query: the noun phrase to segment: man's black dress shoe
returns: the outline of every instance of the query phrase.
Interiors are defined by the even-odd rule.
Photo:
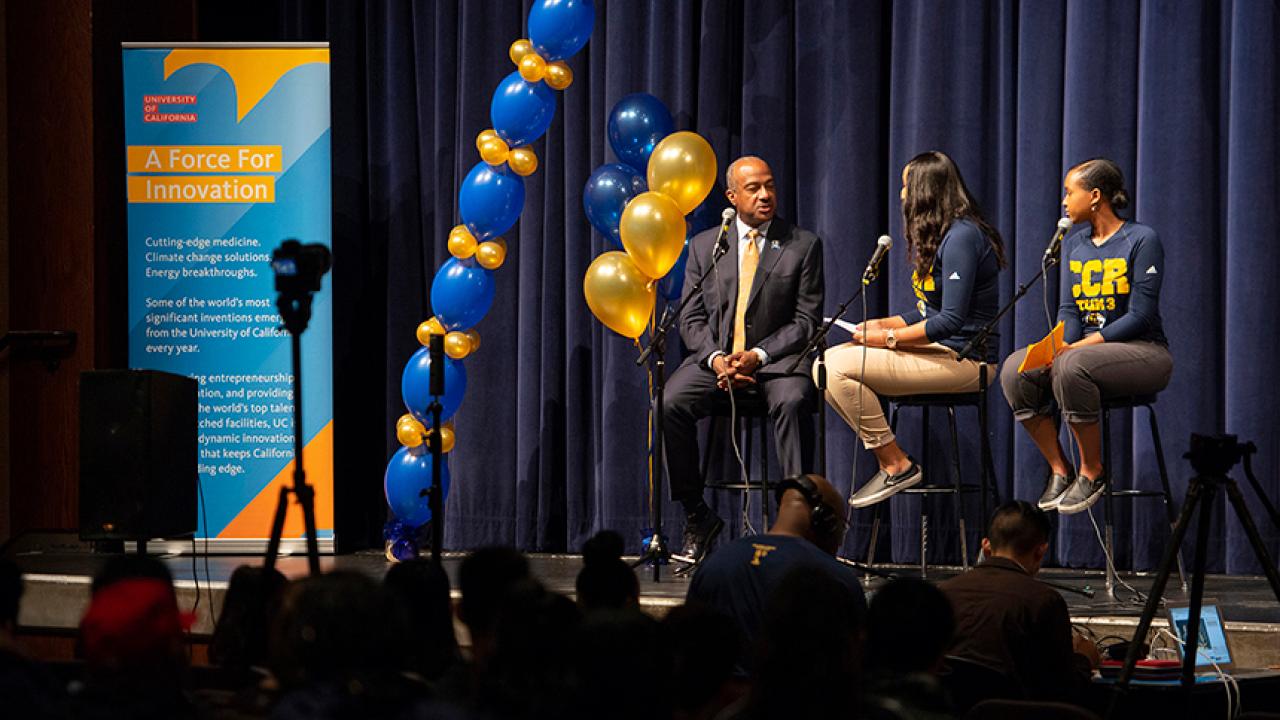
[[[695,522],[687,519],[683,539],[683,545],[681,551],[672,555],[673,559],[682,562],[695,564],[701,561],[706,555],[711,545],[724,526],[723,520],[712,512],[708,512],[702,522]]]

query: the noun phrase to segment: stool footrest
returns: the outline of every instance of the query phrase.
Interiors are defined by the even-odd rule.
[[[980,493],[982,490],[981,486],[972,484],[962,484],[958,489],[953,485],[932,485],[914,486],[900,491],[900,494],[941,494],[948,493],[952,494],[959,493]]]
[[[765,488],[760,482],[753,482],[751,483],[713,484],[706,484],[705,488],[711,490],[748,490],[759,491]],[[770,488],[774,486],[771,483]]]
[[[1152,490],[1116,489],[1111,491],[1111,496],[1115,498],[1123,498],[1146,497],[1163,498],[1164,494],[1162,491]]]

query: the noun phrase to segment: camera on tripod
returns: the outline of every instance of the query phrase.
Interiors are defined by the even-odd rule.
[[[1218,477],[1226,475],[1243,457],[1257,451],[1253,443],[1239,443],[1235,434],[1226,434],[1204,435],[1193,433],[1190,440],[1190,448],[1183,457],[1190,460],[1193,467],[1199,475]]]
[[[321,280],[331,267],[331,254],[326,246],[316,243],[303,244],[293,239],[284,240],[280,247],[273,251],[272,266],[275,276],[275,289],[279,294],[277,306],[286,328],[295,336],[305,330],[310,318],[312,294],[321,290]]]

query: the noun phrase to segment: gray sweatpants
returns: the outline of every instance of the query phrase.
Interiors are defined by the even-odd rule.
[[[1021,422],[1038,415],[1050,415],[1051,400],[1055,398],[1067,423],[1085,424],[1100,421],[1101,398],[1109,397],[1152,394],[1164,389],[1170,380],[1173,367],[1171,354],[1165,346],[1147,342],[1116,342],[1096,344],[1069,350],[1059,356],[1051,367],[1021,373],[1017,371],[1026,353],[1026,347],[1005,359],[1000,375],[1004,394],[1016,420]]]

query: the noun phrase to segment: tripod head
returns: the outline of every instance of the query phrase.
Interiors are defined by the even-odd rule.
[[[327,247],[317,243],[303,244],[293,239],[287,239],[273,252],[272,265],[275,276],[275,288],[278,293],[277,307],[287,330],[295,337],[305,331],[311,317],[312,295],[321,289],[321,279],[331,268],[331,254]]]
[[[1216,477],[1224,477],[1241,459],[1256,452],[1256,446],[1251,442],[1240,444],[1235,434],[1226,434],[1204,435],[1192,433],[1190,443],[1190,449],[1182,456],[1190,460],[1198,475]]]

